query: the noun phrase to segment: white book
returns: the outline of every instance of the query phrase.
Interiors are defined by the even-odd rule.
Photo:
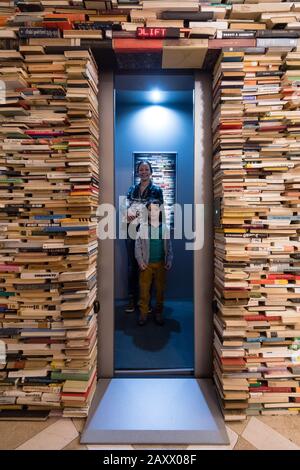
[[[199,12],[199,2],[195,1],[185,0],[186,1],[178,0],[169,1],[153,0],[145,0],[141,3],[144,10],[149,10],[147,9],[158,11],[192,11]]]
[[[218,30],[224,30],[228,29],[228,22],[226,21],[212,21],[208,22],[196,21],[190,21],[189,23],[189,27],[192,28],[214,28]]]
[[[5,404],[14,404],[16,400],[16,398],[12,396],[0,396],[0,405]]]
[[[298,408],[300,411],[300,403],[288,402],[290,403],[270,403],[264,404],[264,407],[267,408],[282,408],[280,407],[287,408]]]
[[[25,377],[46,377],[48,373],[48,369],[44,368],[42,369],[31,369],[33,370],[28,369],[24,369],[15,371],[11,371],[8,373],[8,377],[10,378]]]
[[[23,279],[57,279],[59,275],[59,273],[54,273],[40,272],[36,272],[34,273],[21,273],[20,277]]]

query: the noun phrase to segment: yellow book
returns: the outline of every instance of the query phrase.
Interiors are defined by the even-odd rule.
[[[240,228],[225,228],[223,229],[224,233],[246,233],[246,229]]]

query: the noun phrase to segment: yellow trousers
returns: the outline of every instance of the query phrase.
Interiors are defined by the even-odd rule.
[[[147,267],[144,271],[140,271],[139,283],[140,287],[140,312],[142,316],[146,316],[148,312],[150,299],[150,293],[152,281],[154,280],[156,291],[156,310],[162,310],[164,301],[165,281],[166,276],[165,274],[164,261],[159,261],[161,262],[149,263]]]

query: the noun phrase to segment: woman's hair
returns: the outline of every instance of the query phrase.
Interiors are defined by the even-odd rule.
[[[137,174],[139,170],[141,165],[145,164],[148,165],[151,173],[152,174],[153,172],[151,163],[147,160],[143,160],[141,161],[137,164],[137,168],[136,172],[137,170]]]

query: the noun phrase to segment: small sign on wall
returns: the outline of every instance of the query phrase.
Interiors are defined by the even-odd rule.
[[[136,32],[136,37],[140,39],[154,39],[175,38],[179,38],[180,36],[180,29],[178,28],[173,28],[151,27],[137,27]]]

